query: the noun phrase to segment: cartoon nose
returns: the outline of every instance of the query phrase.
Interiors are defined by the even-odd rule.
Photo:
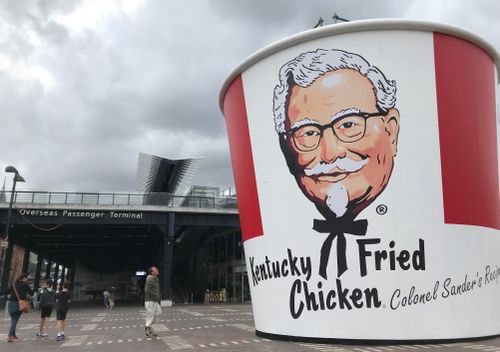
[[[344,144],[338,139],[331,128],[327,128],[324,132],[320,142],[321,154],[321,159],[325,162],[331,163],[332,162],[339,158],[345,157],[346,151]]]

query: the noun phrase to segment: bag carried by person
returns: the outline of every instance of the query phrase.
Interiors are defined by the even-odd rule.
[[[20,299],[19,295],[17,291],[15,283],[14,282],[13,287],[19,302],[19,311],[21,311],[23,313],[28,313],[29,311],[29,304],[28,300],[24,299]]]
[[[27,300],[19,300],[19,310],[24,313],[28,313],[29,311],[29,304]]]
[[[40,295],[41,297],[39,304],[40,308],[43,309],[53,309],[53,308],[55,301],[55,293],[53,290],[45,289],[44,290]]]

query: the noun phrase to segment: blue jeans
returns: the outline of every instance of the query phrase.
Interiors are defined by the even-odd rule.
[[[8,335],[9,337],[12,336],[16,336],[16,327],[22,312],[18,311],[19,312],[10,313],[11,319],[11,324]]]

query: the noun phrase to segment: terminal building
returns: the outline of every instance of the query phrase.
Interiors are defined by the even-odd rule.
[[[73,297],[75,301],[101,300],[104,288],[116,287],[119,300],[142,302],[146,269],[153,265],[159,267],[162,298],[167,303],[193,303],[211,301],[244,302],[250,299],[235,193],[231,190],[221,190],[216,187],[192,186],[191,181],[202,160],[198,158],[182,159],[169,159],[140,153],[137,172],[137,191],[132,193],[84,193],[15,191],[11,202],[11,192],[3,190],[0,194],[0,229],[4,230],[9,222],[9,237],[2,236],[0,255],[1,286],[4,290],[20,272],[30,272],[34,288],[38,288],[46,277],[57,283],[67,279],[72,282]],[[9,205],[12,210],[8,216]]]

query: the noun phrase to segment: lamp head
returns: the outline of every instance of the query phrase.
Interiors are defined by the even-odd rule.
[[[12,166],[8,166],[5,168],[5,172],[8,173],[14,173],[15,175],[15,181],[18,182],[25,182],[25,179],[21,176],[16,168]]]
[[[5,168],[5,172],[8,173],[15,173],[17,174],[18,172],[16,168],[12,166],[8,166]]]

